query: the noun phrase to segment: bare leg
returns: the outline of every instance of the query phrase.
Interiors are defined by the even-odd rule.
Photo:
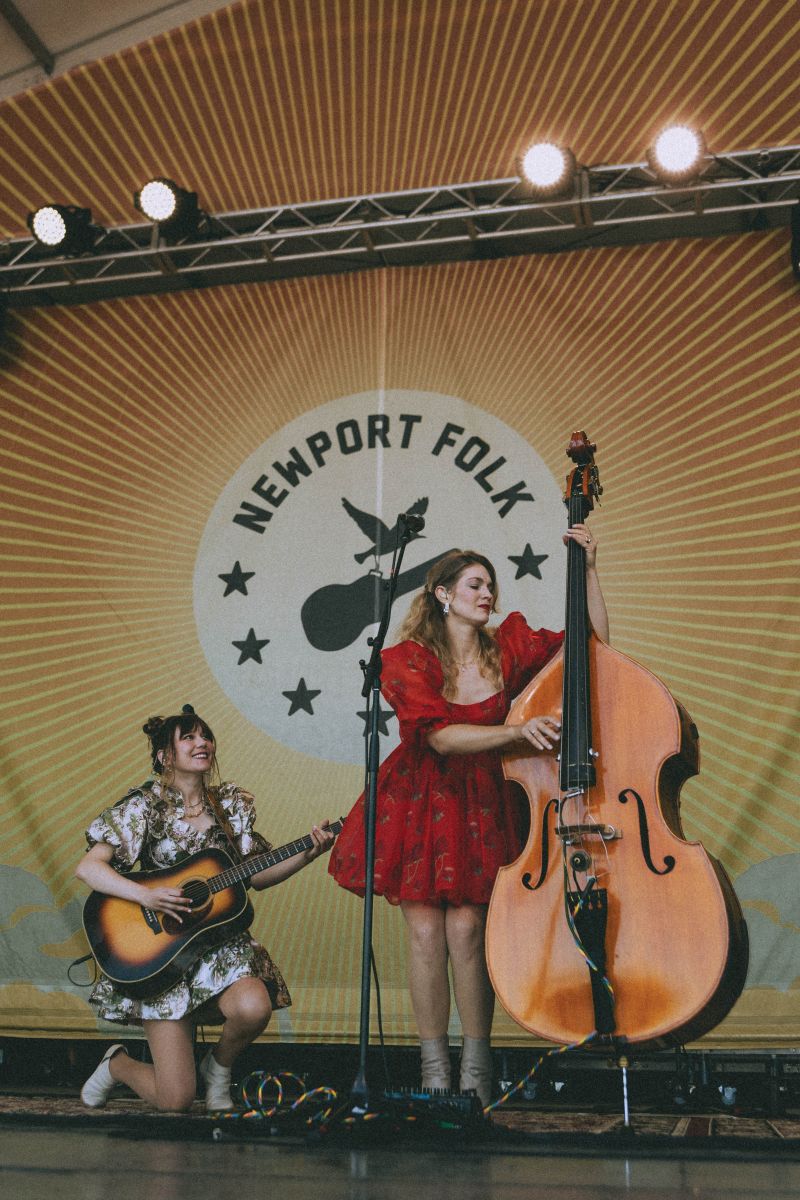
[[[213,1052],[214,1057],[219,1065],[230,1068],[238,1054],[248,1046],[266,1027],[272,1014],[272,1006],[267,988],[259,978],[243,978],[234,982],[218,999],[218,1005],[225,1019],[220,1039]]]
[[[210,1111],[231,1109],[234,1105],[230,1090],[232,1065],[238,1055],[267,1026],[272,1010],[269,995],[264,982],[255,978],[243,978],[234,982],[218,999],[218,1005],[225,1019],[220,1040],[206,1055],[200,1063],[200,1075],[204,1084],[206,1108]]]
[[[409,952],[409,986],[421,1044],[421,1083],[423,1088],[450,1089],[450,1062],[447,1032],[450,1009],[450,988],[448,975],[444,909],[417,902],[403,902],[401,906],[407,927]]]
[[[427,1040],[445,1036],[448,1028],[450,1006],[450,989],[447,966],[447,950],[444,909],[419,902],[405,901],[400,905],[407,925],[409,958],[409,988],[420,1037]]]
[[[446,944],[452,967],[455,998],[464,1036],[474,1038],[489,1038],[494,1008],[494,993],[490,982],[486,965],[484,942],[486,915],[486,906],[464,904],[459,906],[450,906],[445,911],[445,924]]]
[[[490,1102],[492,1090],[492,1064],[489,1040],[494,1006],[494,995],[488,975],[485,958],[484,941],[486,906],[463,905],[449,908],[446,915],[446,937],[453,971],[454,989],[464,1037],[460,1073],[460,1084],[462,1091],[475,1090],[484,1106]]]
[[[153,1060],[153,1065],[140,1063],[121,1051],[110,1060],[109,1067],[112,1077],[128,1086],[150,1105],[162,1111],[187,1111],[195,1100],[196,1082],[193,1048],[193,1023],[190,1017],[179,1020],[147,1020],[143,1025]]]

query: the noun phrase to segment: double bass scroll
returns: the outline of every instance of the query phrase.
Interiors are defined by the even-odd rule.
[[[747,930],[735,892],[721,864],[698,843],[685,840],[679,814],[680,787],[699,770],[699,737],[691,718],[655,674],[599,639],[589,626],[583,550],[570,539],[567,556],[565,640],[561,651],[513,703],[506,722],[518,725],[537,715],[562,711],[562,745],[546,752],[524,747],[504,754],[504,774],[524,787],[531,806],[530,833],[520,858],[499,871],[487,916],[486,949],[490,975],[498,998],[515,1021],[540,1038],[563,1044],[581,1041],[593,1035],[650,1048],[681,1044],[708,1032],[729,1012],[744,987],[748,957]],[[600,491],[593,447],[582,433],[574,433],[567,452],[575,464],[566,481],[570,525],[585,519]]]

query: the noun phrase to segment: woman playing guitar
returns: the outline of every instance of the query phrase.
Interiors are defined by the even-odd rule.
[[[216,743],[210,727],[187,704],[179,715],[151,718],[142,729],[149,738],[154,778],[103,812],[87,830],[88,849],[75,874],[102,897],[116,897],[156,933],[168,938],[191,926],[198,893],[169,881],[170,867],[194,857],[226,851],[235,862],[271,849],[254,829],[255,811],[253,797],[233,784],[208,785],[216,763]],[[161,992],[144,996],[102,972],[90,998],[104,1020],[143,1025],[154,1065],[141,1063],[128,1056],[122,1045],[112,1046],[84,1085],[80,1097],[88,1107],[104,1106],[115,1084],[124,1083],[146,1101],[164,1112],[188,1110],[197,1095],[192,1033],[196,1024],[222,1024],[221,1038],[200,1064],[207,1108],[217,1110],[233,1108],[230,1093],[231,1068],[236,1057],[265,1029],[274,1007],[285,1007],[292,1003],[285,982],[264,948],[253,941],[241,924],[238,932],[228,932],[222,923],[222,935],[197,944],[193,962]],[[284,848],[288,856],[251,876],[252,887],[261,890],[281,882],[331,848],[333,833],[325,822],[301,842]],[[127,874],[137,862],[152,876]],[[242,862],[238,878],[252,874]]]

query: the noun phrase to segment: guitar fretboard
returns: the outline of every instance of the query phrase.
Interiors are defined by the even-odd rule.
[[[206,884],[211,892],[219,892],[237,883],[242,882],[278,863],[286,860],[312,847],[315,842],[310,834],[265,853],[248,859],[208,878]],[[344,821],[340,819],[329,826],[330,831],[335,834],[339,834]]]

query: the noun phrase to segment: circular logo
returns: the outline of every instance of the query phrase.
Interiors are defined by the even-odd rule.
[[[201,646],[215,678],[239,711],[260,729],[287,746],[324,760],[363,763],[366,705],[361,664],[371,656],[367,639],[378,631],[401,513],[408,515],[411,533],[399,571],[387,646],[432,563],[455,547],[473,549],[491,558],[499,578],[501,615],[522,610],[532,627],[562,628],[566,516],[560,488],[532,446],[497,418],[455,397],[412,391],[374,392],[343,397],[305,413],[272,436],[242,464],[220,495],[201,538],[194,575],[194,610]],[[382,751],[392,748],[398,741],[396,718],[384,700],[381,704]]]

